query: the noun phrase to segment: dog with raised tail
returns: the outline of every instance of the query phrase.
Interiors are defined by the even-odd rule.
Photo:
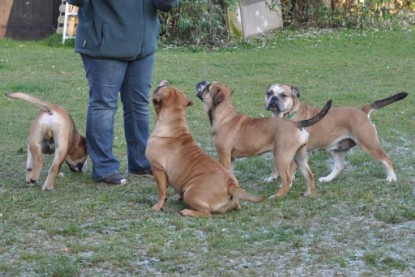
[[[334,161],[331,173],[324,177],[317,179],[321,182],[327,182],[331,181],[341,173],[345,166],[345,158],[348,151],[357,144],[373,158],[381,162],[385,168],[387,175],[386,180],[389,182],[396,181],[396,176],[391,159],[384,152],[380,144],[375,126],[370,120],[370,114],[371,112],[403,99],[409,94],[405,92],[401,92],[394,95],[360,107],[335,107],[331,108],[325,117],[318,123],[307,128],[310,134],[307,146],[307,150],[325,150],[331,152]],[[312,106],[300,103],[300,90],[296,87],[287,85],[273,84],[268,87],[265,94],[265,108],[273,113],[273,117],[284,118],[297,121],[305,119],[319,113],[320,109]]]
[[[295,167],[293,165],[297,165],[307,182],[307,189],[303,196],[313,196],[315,193],[314,176],[308,164],[308,158],[306,149],[306,145],[309,135],[305,128],[314,124],[322,120],[329,110],[332,103],[330,99],[318,114],[304,120],[296,122],[292,122],[283,119],[270,117],[266,118],[252,118],[247,115],[238,112],[232,102],[232,90],[228,87],[218,82],[201,81],[196,86],[196,95],[202,102],[205,111],[209,117],[211,125],[211,132],[219,158],[219,162],[232,173],[233,167],[233,161],[238,158],[248,157],[260,155],[272,151],[274,159],[274,169],[272,175],[266,180],[274,180],[279,174],[282,183],[281,188],[270,198],[279,197],[283,197],[288,191],[292,184]]]
[[[20,99],[38,105],[41,109],[32,123],[28,140],[26,175],[26,184],[29,186],[34,186],[39,178],[43,162],[43,154],[54,154],[54,158],[47,177],[42,187],[42,190],[53,190],[56,177],[63,163],[66,162],[72,172],[85,172],[87,168],[87,150],[85,137],[78,132],[71,117],[63,107],[42,100],[22,92],[8,93],[5,95],[13,99]]]

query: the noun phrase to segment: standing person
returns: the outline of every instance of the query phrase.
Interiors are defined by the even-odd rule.
[[[158,11],[166,12],[178,5],[178,0],[66,0],[70,4],[79,6],[78,15],[79,22],[77,28],[75,47],[75,51],[81,55],[89,86],[89,97],[86,130],[87,149],[93,164],[92,177],[96,181],[114,185],[129,183],[120,173],[120,163],[113,155],[114,119],[117,109],[119,92],[123,108],[124,130],[127,145],[128,167],[128,174],[145,175],[151,174],[150,165],[144,154],[149,135],[149,97],[153,74],[154,57],[157,46],[160,27]]]

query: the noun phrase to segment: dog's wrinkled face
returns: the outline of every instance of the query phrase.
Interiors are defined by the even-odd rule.
[[[265,108],[270,111],[276,114],[282,114],[290,111],[294,105],[294,98],[300,97],[300,92],[298,88],[290,86],[284,85],[274,84],[269,86],[266,92],[265,99]]]
[[[156,113],[159,114],[162,109],[166,107],[175,107],[184,108],[193,104],[193,103],[184,93],[177,89],[166,85],[161,85],[157,87],[153,94],[153,104],[155,108]]]

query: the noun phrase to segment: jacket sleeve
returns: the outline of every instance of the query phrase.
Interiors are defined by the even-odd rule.
[[[84,5],[90,1],[88,0],[66,0],[66,3],[80,7]]]
[[[169,11],[178,5],[179,1],[180,0],[154,0],[154,3],[157,9],[163,12],[167,12]]]

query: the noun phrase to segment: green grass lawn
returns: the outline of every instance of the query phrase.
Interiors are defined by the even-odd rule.
[[[0,175],[0,276],[124,276],[128,275],[277,276],[415,276],[415,51],[415,29],[404,30],[382,31],[336,31],[280,32],[258,41],[228,49],[206,51],[177,48],[158,49],[156,60],[154,88],[162,78],[185,92],[195,103],[187,109],[187,119],[194,138],[212,157],[216,156],[210,133],[209,120],[194,92],[195,84],[201,80],[219,81],[234,89],[233,101],[238,110],[253,117],[271,116],[264,108],[264,92],[270,83],[281,83],[299,86],[303,103],[322,107],[328,99],[333,99],[333,106],[362,105],[391,95],[399,91],[409,91],[409,97],[372,113],[371,118],[377,129],[383,147],[393,161],[398,179],[395,183],[387,183],[383,166],[356,147],[349,154],[345,171],[331,183],[324,184],[316,183],[317,197],[304,199],[301,195],[306,186],[304,178],[299,173],[286,197],[261,203],[242,203],[242,210],[214,216],[212,220],[181,217],[179,211],[185,207],[172,190],[164,213],[152,211],[151,206],[157,202],[157,190],[153,178],[132,178],[128,186],[112,188],[92,182],[90,165],[85,175],[74,174],[64,165],[62,169],[63,177],[57,178],[54,192],[43,192],[40,185],[30,188],[25,186],[25,173],[27,138],[30,125],[38,110],[34,105],[0,96]],[[88,88],[80,57],[69,47],[50,46],[44,42],[24,42],[0,40],[0,92],[24,91],[67,108],[81,133],[85,133]],[[270,155],[239,160],[236,164],[236,175],[242,187],[252,193],[270,196],[278,190],[279,182],[263,183],[273,169]],[[316,178],[329,174],[331,163],[331,155],[322,151],[310,154],[309,162]],[[122,126],[121,105],[117,117],[114,150],[122,165],[122,171],[126,171],[126,149]],[[51,160],[48,156],[41,175],[40,184],[45,180]]]

